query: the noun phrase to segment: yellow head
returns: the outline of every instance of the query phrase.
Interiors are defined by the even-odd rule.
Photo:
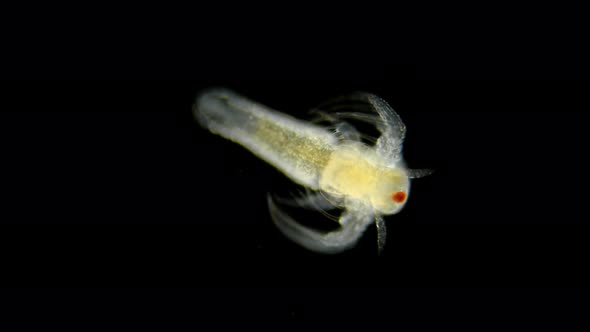
[[[338,197],[344,197],[363,206],[372,208],[375,213],[384,215],[397,213],[405,204],[409,190],[409,180],[406,171],[400,167],[390,167],[373,152],[365,148],[352,145],[333,152],[320,178],[320,189]]]
[[[371,204],[376,211],[377,212],[386,215],[395,214],[404,206],[409,194],[409,179],[403,168],[387,168],[380,171],[374,192],[371,196]]]

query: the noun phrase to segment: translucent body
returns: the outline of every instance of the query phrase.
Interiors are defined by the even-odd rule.
[[[227,89],[211,89],[201,94],[197,100],[194,111],[197,119],[202,126],[215,133],[242,145],[278,169],[295,182],[308,189],[305,197],[290,201],[282,199],[282,203],[320,210],[329,210],[337,207],[344,210],[339,220],[340,229],[326,233],[304,227],[279,208],[274,199],[269,194],[268,203],[272,219],[281,231],[290,239],[311,250],[324,253],[340,252],[354,245],[370,223],[376,220],[379,233],[379,249],[385,244],[385,230],[382,215],[396,214],[404,205],[409,191],[409,178],[416,174],[402,166],[401,145],[406,129],[398,116],[385,102],[374,95],[359,93],[335,101],[335,105],[352,101],[360,101],[370,106],[378,115],[362,113],[331,113],[317,112],[323,120],[332,123],[332,129],[310,122],[299,120],[251,101]],[[371,123],[382,133],[374,147],[361,143],[360,135],[353,126],[342,119],[350,118]]]

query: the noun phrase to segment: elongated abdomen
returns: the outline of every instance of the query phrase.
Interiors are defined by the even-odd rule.
[[[323,128],[281,113],[249,100],[227,89],[212,89],[201,94],[197,100],[194,111],[197,119],[202,126],[213,132],[242,145],[280,170],[296,182],[314,189],[318,189],[319,178],[335,146],[337,139],[329,132]]]

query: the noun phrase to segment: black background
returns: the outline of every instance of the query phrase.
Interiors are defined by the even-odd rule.
[[[100,295],[103,301],[112,296],[139,299],[172,291],[182,303],[191,303],[193,296],[207,303],[211,311],[224,315],[225,310],[261,311],[289,319],[307,311],[319,316],[358,311],[358,302],[366,313],[397,311],[408,313],[425,305],[433,310],[453,302],[476,301],[484,294],[495,305],[516,310],[538,300],[563,299],[561,289],[587,287],[588,235],[585,153],[587,122],[586,82],[551,80],[444,80],[416,64],[379,64],[365,69],[354,67],[351,74],[315,67],[302,70],[266,71],[254,78],[255,70],[206,70],[195,80],[5,80],[0,121],[3,149],[1,245],[7,287],[54,287],[110,289]],[[288,241],[275,228],[268,215],[265,194],[288,183],[280,173],[239,146],[198,127],[190,111],[198,91],[211,86],[225,86],[276,109],[304,118],[308,109],[329,98],[357,90],[379,94],[397,110],[408,128],[404,154],[409,167],[436,169],[434,175],[413,181],[409,202],[401,213],[387,218],[388,242],[383,256],[377,257],[375,227],[370,227],[357,247],[340,255],[329,256],[313,254]],[[389,298],[408,298],[408,302],[386,306],[371,305]],[[432,287],[458,287],[464,290],[423,291]],[[150,292],[130,293],[129,289],[146,289]],[[480,288],[475,296],[464,288]],[[568,296],[577,297],[578,291],[567,292]]]
[[[203,330],[226,326],[302,330],[325,329],[414,329],[522,330],[541,327],[559,331],[587,327],[588,281],[587,163],[588,81],[567,81],[590,78],[585,47],[586,17],[575,18],[576,8],[538,5],[526,8],[491,6],[422,5],[416,13],[363,3],[331,4],[323,12],[319,4],[240,5],[227,2],[188,2],[190,8],[166,8],[159,3],[132,6],[35,6],[3,11],[0,79],[1,212],[0,229],[0,327],[6,331],[11,321],[24,330],[71,327],[76,331],[151,328],[159,330]],[[357,248],[337,256],[314,255],[289,242],[271,224],[265,202],[266,193],[289,184],[283,176],[245,150],[196,126],[190,110],[198,91],[209,86],[227,86],[261,103],[303,118],[307,109],[333,96],[361,89],[382,96],[398,111],[409,129],[404,154],[410,167],[436,169],[435,175],[414,181],[408,204],[400,214],[386,218],[390,237],[383,257],[376,257],[375,229],[370,227]]]

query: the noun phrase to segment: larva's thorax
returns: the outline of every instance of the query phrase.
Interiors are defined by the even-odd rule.
[[[320,127],[315,127],[309,123],[305,128],[302,123],[296,120],[290,123],[284,118],[282,123],[273,119],[263,118],[259,118],[253,136],[257,138],[261,145],[265,146],[268,153],[272,153],[276,158],[273,162],[295,180],[316,188],[319,175],[328,162],[330,156],[336,145],[336,139],[327,131]]]
[[[396,212],[404,205],[409,188],[409,181],[405,171],[401,168],[387,166],[384,160],[377,155],[374,150],[359,144],[348,144],[342,146],[331,154],[330,158],[320,177],[320,189],[335,196],[356,200],[383,214],[392,214]]]

